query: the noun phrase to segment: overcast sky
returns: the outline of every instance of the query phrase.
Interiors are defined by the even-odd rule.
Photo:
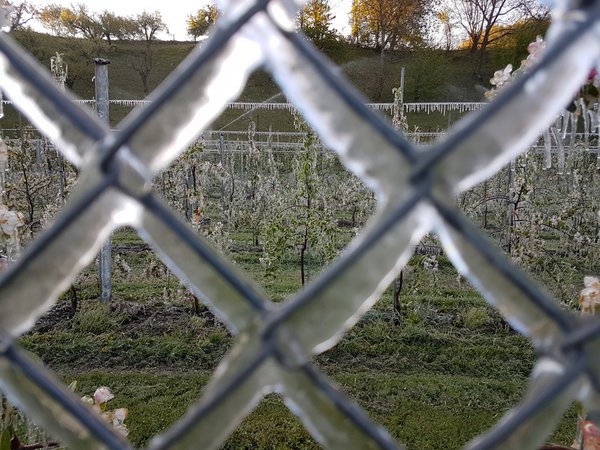
[[[150,12],[159,11],[175,40],[191,40],[186,31],[186,18],[209,2],[205,0],[201,0],[197,2],[184,2],[178,1],[166,2],[162,0],[145,0],[141,1],[121,0],[29,0],[33,4],[42,7],[52,3],[67,6],[81,3],[87,5],[89,11],[100,12],[107,10],[123,16],[134,16],[145,11]],[[336,16],[333,26],[345,34],[348,27],[348,16],[351,0],[330,0]],[[163,35],[159,37],[165,40],[174,39],[171,35]]]

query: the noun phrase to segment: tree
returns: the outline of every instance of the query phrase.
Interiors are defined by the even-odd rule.
[[[324,43],[328,40],[335,39],[335,36],[332,30],[332,22],[335,17],[328,0],[310,0],[298,15],[297,20],[298,28],[319,47],[323,47]]]
[[[13,2],[5,0],[2,0],[2,6],[11,8],[12,12],[10,16],[11,22],[10,32],[17,30],[23,29],[25,25],[30,21],[35,18],[38,12],[37,9],[33,5],[26,1],[17,2]]]
[[[513,25],[521,20],[536,17],[540,18],[548,15],[548,10],[541,6],[534,0],[453,0],[453,10],[459,24],[467,34],[470,51],[474,52],[479,51],[479,59],[476,74],[481,77],[481,70],[486,49],[494,42],[512,33],[514,29]]]
[[[205,35],[210,27],[215,23],[218,16],[218,11],[214,3],[200,9],[195,14],[187,16],[187,33],[196,40],[201,36]]]
[[[72,8],[62,8],[60,15],[60,19],[66,29],[70,34],[75,36],[79,35],[87,39],[94,41],[102,40],[103,35],[103,31],[100,23],[93,14],[89,12],[85,4],[78,4]]]
[[[40,10],[38,14],[38,19],[41,24],[47,28],[50,29],[51,33],[57,36],[61,36],[65,35],[67,31],[64,24],[61,19],[61,15],[63,7],[57,4],[49,4]]]
[[[145,49],[139,53],[135,54],[130,57],[130,62],[131,66],[138,74],[142,83],[144,95],[148,95],[149,91],[149,76],[151,72],[153,67],[154,57],[152,49],[148,44]]]
[[[444,40],[443,44],[444,50],[449,51],[453,46],[453,30],[455,23],[452,19],[452,14],[449,8],[445,8],[436,13],[437,18],[442,25],[443,39]]]
[[[126,39],[134,37],[138,30],[135,20],[127,17],[119,16],[106,10],[98,16],[98,20],[101,27],[103,37],[108,41],[109,45],[112,45],[112,39]]]
[[[297,253],[300,261],[300,280],[303,287],[308,279],[312,257],[328,262],[337,254],[337,225],[331,203],[327,197],[327,186],[339,187],[339,183],[325,177],[329,172],[322,167],[324,154],[319,152],[317,139],[301,117],[295,116],[296,129],[306,134],[303,143],[304,149],[295,153],[292,175],[295,181],[293,190],[280,198],[279,203],[273,207],[269,220],[263,222],[261,237],[264,251],[261,260],[266,269],[265,275],[274,276],[285,255],[291,252]]]
[[[387,49],[412,48],[423,44],[426,26],[426,18],[429,13],[431,0],[353,0],[350,16],[351,27],[351,34],[355,43],[372,47],[382,52]]]
[[[151,13],[144,11],[143,13],[139,14],[135,20],[138,30],[138,35],[141,36],[148,47],[156,38],[156,33],[163,31],[168,32],[168,28],[164,22],[161,13],[157,11]]]

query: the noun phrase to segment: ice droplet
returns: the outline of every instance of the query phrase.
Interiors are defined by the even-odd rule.
[[[551,140],[550,131],[546,130],[543,135],[544,145],[545,150],[544,157],[544,166],[543,164],[544,169],[549,169],[551,166],[551,162],[552,144]]]
[[[565,152],[562,140],[557,129],[552,126],[551,132],[556,142],[557,146],[558,161],[557,162],[557,173],[562,175],[564,171],[565,161]]]

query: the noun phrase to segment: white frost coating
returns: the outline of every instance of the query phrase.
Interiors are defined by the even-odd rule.
[[[280,376],[284,381],[285,390],[282,392],[286,399],[285,403],[302,421],[305,427],[311,434],[324,448],[356,450],[381,449],[371,438],[366,435],[357,427],[349,421],[345,414],[341,413],[331,399],[323,394],[305,374],[282,371]],[[380,427],[376,427],[380,434],[381,438],[393,442],[386,431]]]
[[[561,335],[560,328],[548,313],[531,301],[526,293],[510,280],[498,269],[490,264],[485,256],[459,233],[445,224],[441,216],[436,222],[436,231],[447,255],[459,272],[465,276],[485,297],[488,302],[494,306],[513,328],[532,339],[534,345],[538,348],[545,348],[557,342]],[[452,204],[450,200],[445,200],[448,205]]]
[[[130,200],[127,204],[122,207],[111,212],[110,216],[115,227],[124,226],[132,226],[137,227],[140,221],[143,209],[138,203]]]
[[[281,2],[270,2],[267,7],[267,11],[269,15],[278,26],[284,30],[289,32],[293,32],[296,28],[296,23],[294,19],[289,15],[287,10]]]
[[[171,228],[167,226],[148,211],[143,211],[142,220],[138,232],[145,241],[151,244],[165,263],[192,291],[197,292],[207,301],[209,309],[224,322],[232,333],[237,335],[253,326],[258,319],[258,314],[240,293],[216,271],[214,267],[198,256]],[[237,268],[222,257],[221,264],[228,268],[249,287],[253,288],[261,298],[268,298],[262,289],[253,281],[239,272]],[[266,301],[264,305],[266,310],[271,309],[272,303]],[[203,237],[198,237],[205,245],[210,246]]]
[[[392,228],[380,241],[373,245],[351,266],[344,269],[335,279],[313,298],[312,302],[294,312],[287,324],[302,346],[314,353],[320,353],[337,343],[344,333],[373,305],[411,256],[415,244],[430,230],[429,219],[433,213],[427,205],[416,206],[403,221]],[[385,217],[385,213],[380,213],[366,230],[352,242],[343,258],[350,257],[363,240],[367,239],[373,231],[376,223]],[[335,270],[335,264],[327,270]],[[393,207],[381,208],[389,211]]]
[[[505,433],[505,437],[493,447],[487,448],[510,449],[539,449],[545,439],[555,428],[558,422],[575,397],[581,383],[580,379],[566,387],[538,412],[525,418],[520,418],[515,424],[515,428],[509,433]],[[546,358],[541,358],[534,369],[530,384],[522,402],[515,408],[510,411],[490,430],[489,434],[499,431],[498,429],[506,426],[509,421],[514,421],[517,412],[526,408],[537,401],[538,397],[552,384],[556,382],[563,373],[557,371],[553,364],[547,364]],[[486,434],[470,442],[466,449],[472,449],[485,440]]]
[[[409,192],[399,189],[399,184],[406,184],[407,162],[402,154],[352,110],[347,105],[344,99],[328,85],[308,60],[287,40],[280,35],[271,21],[256,16],[248,28],[255,40],[260,43],[266,56],[268,66],[285,95],[297,105],[298,109],[320,137],[324,144],[338,153],[346,166],[363,180],[370,188],[374,190],[378,200],[382,201],[393,192],[397,197]],[[343,76],[338,68],[332,68],[332,72],[338,76],[341,84]],[[356,93],[357,99],[362,98]]]
[[[549,130],[545,130],[543,135],[544,149],[544,161],[543,166],[545,169],[549,169],[551,167],[552,161],[551,157],[552,153],[552,145],[550,132]]]
[[[24,90],[25,86],[20,80],[14,77],[8,72],[10,68],[10,64],[4,55],[0,53],[0,85],[13,101],[18,104],[23,111],[27,111],[29,119],[51,140],[57,143],[61,143],[61,131],[59,127],[43,113],[35,99],[26,94]],[[61,147],[66,157],[74,164],[78,166],[81,164],[81,158],[74,146],[62,143]]]
[[[489,103],[481,102],[422,102],[418,103],[403,103],[404,112],[417,113],[424,113],[431,114],[432,112],[441,113],[445,116],[448,111],[463,113],[470,111],[475,111],[484,107]],[[390,110],[393,105],[394,104],[390,103]]]
[[[229,394],[205,415],[203,419],[179,435],[176,442],[167,448],[187,450],[192,448],[196,449],[214,449],[219,448],[223,442],[245,416],[252,411],[263,397],[274,390],[275,381],[279,378],[278,374],[279,370],[272,361],[268,360],[254,372],[233,387]],[[203,395],[199,403],[191,407],[181,420],[185,421],[187,415],[193,415],[196,409],[211,401],[215,394],[227,386],[230,381],[249,366],[262,349],[262,338],[258,337],[246,339],[241,335],[234,347],[222,361],[203,391]],[[150,450],[162,446],[163,436],[158,436],[151,441]]]
[[[68,447],[80,450],[97,450],[105,448],[77,419],[67,412],[48,394],[41,389],[26,375],[17,368],[13,367],[6,358],[0,358],[0,388],[7,396],[10,402],[26,413],[28,417],[35,417],[35,423],[47,430],[52,430],[52,436]],[[68,390],[47,369],[40,364],[36,369],[52,382],[56,387],[64,392]],[[80,401],[70,392],[65,393],[71,395],[74,401]]]
[[[539,90],[547,81],[548,75],[546,71],[540,71],[532,76],[524,85],[524,92],[530,95],[535,96]]]
[[[4,54],[0,54],[0,85],[4,91],[18,107],[21,112],[29,118],[36,128],[52,140],[70,162],[79,167],[83,164],[83,157],[85,153],[94,153],[94,143],[89,135],[79,129],[56,105],[48,96],[48,91],[52,90],[55,95],[61,96],[67,101],[76,101],[73,95],[60,90],[44,68],[28,54],[20,55],[26,71],[34,73],[43,80],[42,87],[38,87],[28,83],[13,69]],[[108,130],[108,128],[95,117],[85,108],[80,108],[79,114],[87,116],[87,120],[95,123],[99,130]],[[16,52],[25,53],[9,36],[0,34],[0,38],[5,46]]]
[[[15,7],[5,4],[0,5],[0,29],[5,32],[10,32],[12,25],[12,16],[15,11]]]
[[[555,142],[557,146],[557,173],[561,175],[564,171],[565,161],[565,150],[563,145],[563,141],[560,134],[556,128],[552,127],[550,130],[554,138]]]

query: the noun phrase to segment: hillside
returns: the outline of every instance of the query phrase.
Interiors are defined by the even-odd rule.
[[[342,43],[326,50],[327,56],[339,65],[348,78],[372,102],[392,102],[392,88],[399,86],[401,68],[405,66],[405,102],[451,101],[480,101],[493,71],[517,59],[515,51],[495,50],[488,55],[482,80],[474,76],[475,56],[462,51],[419,50],[415,51],[390,52],[382,59],[377,52]],[[50,58],[58,52],[62,54],[69,68],[68,86],[81,98],[93,98],[94,92],[92,58],[99,57],[110,59],[110,98],[115,99],[143,99],[145,95],[139,68],[144,66],[144,42],[118,41],[109,46],[105,43],[98,45],[81,39],[63,38],[32,32],[15,32],[13,37],[27,49],[46,67],[50,67]],[[196,45],[192,42],[169,42],[157,41],[152,46],[152,58],[148,67],[147,91],[151,92],[188,54]],[[241,101],[262,102],[275,96],[274,101],[284,101],[277,86],[266,72],[257,72],[252,76],[240,97]],[[289,128],[291,121],[289,117],[282,121],[281,112],[260,111],[252,118],[259,123],[259,128],[266,130],[271,126],[275,129]],[[4,129],[16,127],[23,121],[18,114],[8,111],[2,125]],[[114,126],[128,113],[129,108],[112,106],[111,111],[111,122]],[[225,125],[239,115],[240,111],[226,111],[216,124],[215,128]],[[237,129],[244,129],[248,123],[236,123]]]

